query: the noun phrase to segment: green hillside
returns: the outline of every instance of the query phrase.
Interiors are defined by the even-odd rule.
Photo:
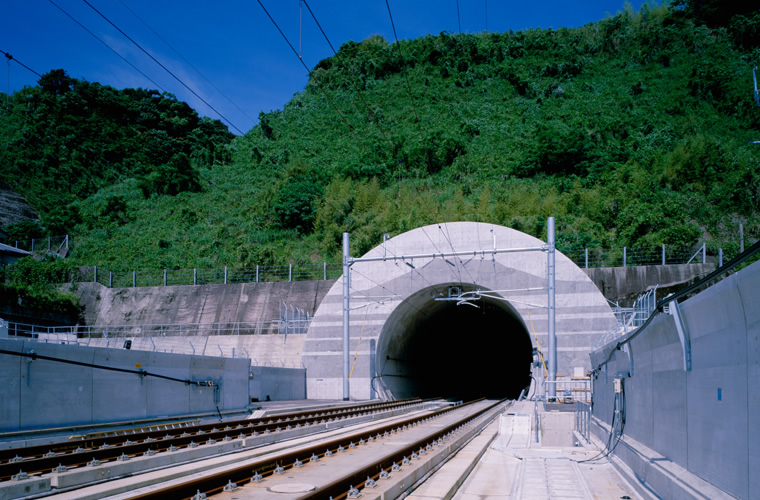
[[[203,118],[171,96],[141,89],[124,91],[68,78],[63,71],[47,73],[37,86],[10,95],[10,109],[0,114],[0,178],[25,196],[42,216],[43,232],[72,234],[72,263],[103,266],[115,270],[267,265],[338,260],[341,232],[351,231],[353,254],[361,254],[379,243],[383,233],[397,234],[429,222],[462,220],[482,221],[505,225],[544,238],[546,216],[556,216],[559,248],[690,245],[702,240],[731,252],[738,248],[737,225],[742,221],[750,239],[760,238],[760,144],[760,109],[753,101],[752,68],[760,62],[760,13],[706,9],[715,2],[683,2],[673,6],[646,6],[575,29],[428,36],[394,45],[377,36],[343,45],[338,54],[317,64],[305,89],[278,111],[260,115],[260,125],[234,140],[221,123]]]

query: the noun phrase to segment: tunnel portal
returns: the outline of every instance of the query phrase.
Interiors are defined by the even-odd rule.
[[[393,398],[420,397],[448,397],[470,400],[480,397],[516,399],[522,390],[528,388],[531,382],[532,344],[528,332],[519,315],[508,302],[491,298],[469,301],[459,301],[449,296],[452,289],[456,292],[477,289],[471,285],[451,283],[423,289],[405,300],[387,320],[380,336],[376,355],[377,377]]]
[[[310,323],[301,358],[305,370],[308,399],[388,399],[418,396],[487,397],[516,397],[529,384],[533,347],[549,348],[549,246],[537,238],[503,226],[472,222],[447,222],[420,227],[385,240],[360,258],[346,259],[349,274],[341,277],[324,297]],[[618,323],[607,301],[585,272],[560,252],[555,252],[555,359],[558,373],[568,377],[582,375],[590,368],[588,353],[597,340]],[[476,301],[448,300],[452,286],[461,292],[490,291]],[[545,360],[553,357],[544,351]]]

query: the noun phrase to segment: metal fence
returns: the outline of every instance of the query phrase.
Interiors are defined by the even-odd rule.
[[[324,262],[319,264],[244,267],[238,268],[227,267],[215,269],[191,269],[143,271],[114,271],[106,270],[97,266],[86,268],[81,272],[80,281],[95,281],[109,288],[218,284],[319,280],[338,279],[342,273],[342,265]]]
[[[16,240],[4,239],[0,240],[4,244],[23,250],[34,252],[58,252],[69,248],[69,238],[68,234],[63,236],[53,236],[28,240]]]
[[[577,265],[583,268],[614,267],[702,263],[706,263],[707,258],[706,245],[704,243],[696,249],[692,247],[679,247],[663,245],[659,247],[624,247],[620,249],[594,249],[586,248],[581,250],[571,249],[563,250],[559,245],[556,249],[560,251]]]
[[[230,267],[211,269],[198,268],[194,269],[113,271],[96,266],[84,269],[81,274],[80,281],[94,281],[110,288],[243,283],[318,280],[336,280],[342,275],[342,264],[324,262],[315,264],[243,267],[236,268]],[[571,250],[562,252],[580,267],[614,267],[700,263],[705,263],[707,258],[706,249],[704,243],[696,251],[692,248],[666,246],[646,248],[598,249]]]

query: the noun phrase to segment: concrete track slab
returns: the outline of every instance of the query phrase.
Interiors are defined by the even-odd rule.
[[[423,484],[407,497],[411,500],[447,499],[452,498],[459,500],[554,499],[560,500],[569,499],[597,500],[615,498],[639,498],[635,489],[624,480],[607,460],[588,462],[582,461],[595,458],[598,452],[595,447],[547,447],[535,442],[531,428],[532,415],[528,411],[528,406],[518,404],[509,410],[524,413],[505,413],[500,418],[496,435],[494,423],[446,463]]]

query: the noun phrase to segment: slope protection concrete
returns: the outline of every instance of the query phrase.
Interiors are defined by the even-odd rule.
[[[84,323],[90,325],[114,325],[224,323],[268,321],[279,318],[280,302],[302,308],[312,316],[334,281],[312,281],[252,283],[217,285],[122,288],[108,288],[96,283],[79,283],[77,292],[84,307]]]

